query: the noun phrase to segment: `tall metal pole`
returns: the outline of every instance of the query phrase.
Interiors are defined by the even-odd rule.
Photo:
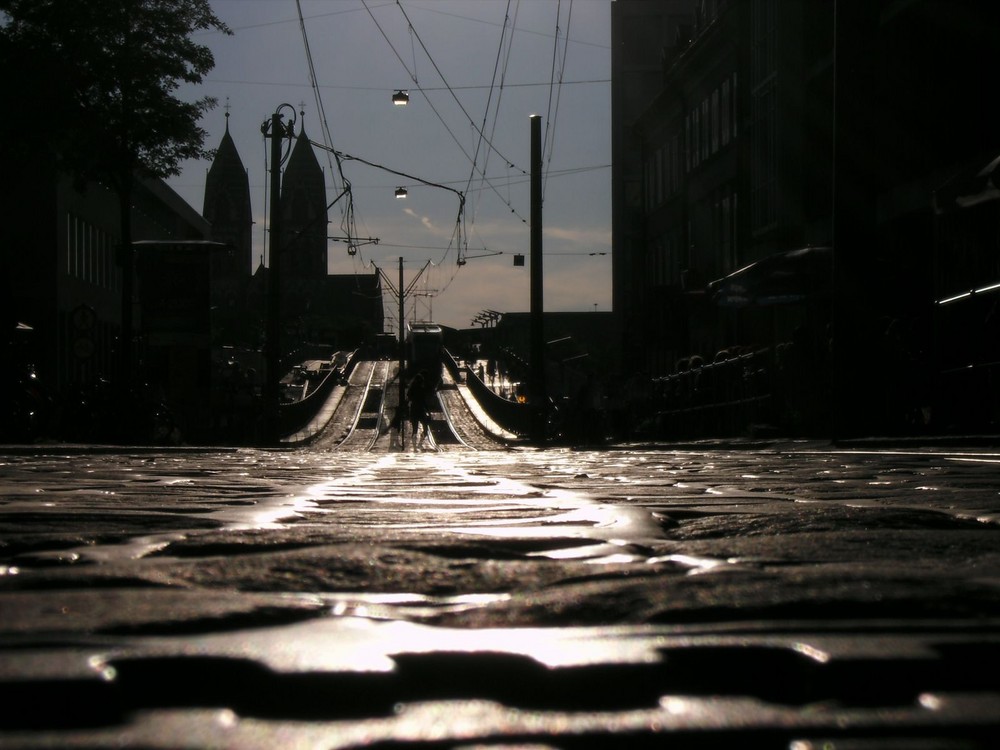
[[[531,419],[531,437],[534,442],[544,442],[546,438],[547,395],[545,377],[545,354],[543,288],[541,166],[541,115],[532,115],[530,119],[531,148],[530,207],[530,363],[529,402],[532,406]]]
[[[270,132],[271,144],[271,164],[270,187],[271,200],[270,215],[269,258],[267,294],[266,349],[266,377],[264,394],[266,419],[266,442],[276,444],[280,441],[279,410],[281,370],[281,350],[280,343],[281,321],[281,264],[280,260],[281,224],[280,196],[281,186],[281,155],[284,130],[280,114],[276,111],[271,118]]]
[[[405,338],[404,305],[403,266],[403,257],[400,256],[398,262],[398,277],[399,331],[399,408],[402,408],[405,401],[405,383],[404,379],[405,361]],[[403,431],[401,426],[401,437],[400,442],[403,443],[402,439]]]

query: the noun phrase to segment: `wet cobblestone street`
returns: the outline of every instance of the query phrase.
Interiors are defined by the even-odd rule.
[[[927,747],[929,739],[985,748],[1000,730],[1000,544],[1000,456],[987,450],[851,450],[813,443],[675,449],[539,450],[528,448],[364,452],[326,449],[321,441],[301,450],[9,450],[0,460],[0,691],[9,710],[0,724],[0,747],[275,747],[331,747],[380,746],[451,747],[474,742],[535,742],[547,747],[659,745],[668,730],[681,748],[750,737],[775,748],[797,741],[884,739],[884,747]]]

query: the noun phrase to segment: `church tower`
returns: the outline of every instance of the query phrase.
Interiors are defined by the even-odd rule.
[[[327,275],[327,226],[328,222],[325,177],[309,139],[306,135],[303,124],[285,168],[281,195],[282,229],[284,252],[282,259],[282,275],[287,280],[324,280]]]
[[[229,284],[244,284],[250,277],[252,270],[252,249],[251,234],[253,224],[248,176],[229,131],[229,112],[226,116],[226,129],[207,176],[204,199],[203,216],[211,225],[211,240],[232,245],[228,251],[214,253],[212,263],[212,277],[214,283]]]

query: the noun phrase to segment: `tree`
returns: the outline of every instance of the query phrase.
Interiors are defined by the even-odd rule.
[[[121,246],[118,258],[123,274],[121,372],[123,385],[130,385],[132,371],[132,332],[133,261],[130,205],[136,178],[177,175],[182,160],[209,156],[204,148],[205,132],[198,124],[202,114],[217,103],[209,96],[189,103],[174,96],[182,83],[199,84],[214,65],[212,51],[190,39],[194,31],[215,30],[231,35],[230,28],[215,15],[207,0],[102,0],[93,3],[76,0],[0,0],[0,97],[20,111],[33,113],[31,123],[8,115],[0,126],[0,146],[6,159],[31,154],[33,159],[46,158],[55,170],[72,176],[79,185],[97,181],[110,187],[119,197]]]

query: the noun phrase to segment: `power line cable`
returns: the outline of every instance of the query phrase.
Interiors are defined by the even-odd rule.
[[[285,88],[312,88],[311,84],[304,84],[285,81],[261,81],[224,79],[209,77],[204,82],[216,84],[254,86],[271,86]],[[385,86],[360,86],[329,84],[321,84],[316,87],[320,89],[359,91],[385,91]],[[576,80],[561,81],[563,86],[605,84],[611,83],[611,79],[582,79]],[[503,83],[503,88],[515,88],[546,87],[550,86],[550,82],[539,82]],[[473,84],[450,86],[452,91],[463,91],[489,89],[494,86],[490,84]],[[421,93],[447,91],[449,87],[443,86],[416,86],[410,91],[416,91]]]
[[[548,146],[545,150],[546,160],[545,174],[543,178],[542,191],[543,201],[548,178],[548,174],[554,152],[559,107],[568,50],[569,32],[572,18],[573,0],[570,0],[567,21],[565,39],[562,52],[562,58],[559,65],[558,82],[556,93],[555,109],[550,120],[546,124]],[[558,9],[557,11],[557,32],[553,55],[553,65],[555,65],[555,58],[558,47],[559,28],[558,23]],[[550,105],[551,103],[551,88],[550,90]]]
[[[411,8],[415,8],[423,12],[432,13],[458,18],[467,22],[498,26],[500,24],[496,22],[468,16],[452,12],[444,11],[438,8],[426,7],[411,3]],[[585,46],[596,47],[602,49],[610,49],[610,45],[597,42],[585,41],[578,39],[567,39],[572,43]],[[551,35],[543,31],[527,28],[518,29],[515,27],[514,31],[519,31],[526,34],[546,37],[550,37]]]
[[[403,16],[428,59],[456,103],[470,124],[480,135],[489,148],[510,164],[514,163],[505,157],[475,123],[448,82],[440,68],[434,60],[419,34],[413,26],[401,3],[397,0],[397,4]],[[434,106],[429,98],[425,96],[426,100],[468,160],[469,159],[475,169],[476,160],[470,156]],[[522,222],[527,224],[527,220],[516,211],[510,202],[505,201],[500,191],[487,180],[486,181],[493,191]],[[523,173],[527,173],[524,169],[520,169]],[[485,174],[480,171],[485,180]]]
[[[506,36],[506,51],[500,77],[499,89],[490,134],[491,141],[495,136],[499,118],[501,101],[503,96],[507,72],[513,47],[513,40],[517,17],[520,7],[520,0],[518,0],[510,26],[510,34],[506,35],[510,5],[509,0],[505,14],[505,25],[501,33],[500,51],[502,52]],[[486,175],[490,153],[488,150],[483,166],[480,187],[476,192],[476,200],[473,210],[473,218],[476,216],[482,195],[482,186],[486,181]],[[515,167],[510,163],[505,161],[507,170],[505,185],[507,194],[505,199],[501,197],[507,207],[511,207],[510,180],[510,169]],[[494,83],[496,75],[494,71]]]
[[[553,40],[552,59],[550,69],[549,88],[546,113],[545,119],[546,127],[545,135],[542,142],[542,157],[544,160],[544,154],[548,143],[549,129],[550,124],[554,84],[560,32],[561,0],[558,0],[556,6],[556,15],[555,32]]]
[[[346,194],[347,199],[341,207],[341,229],[348,238],[348,253],[352,254],[353,247],[349,238],[356,236],[353,214],[353,198],[350,181],[345,177],[340,159],[332,148],[332,136],[322,97],[318,87],[318,82],[300,1],[296,0],[296,6],[298,13],[302,38],[308,66],[310,78],[317,107],[321,126],[325,142],[330,145],[331,149],[327,153],[327,159],[331,172],[335,191]],[[333,171],[334,165],[332,155],[336,161],[336,175]],[[337,181],[337,174],[340,178],[340,185]]]
[[[411,79],[416,84],[414,73],[409,68],[395,47],[390,39],[368,7],[367,0],[362,0],[362,3],[368,11],[372,20],[396,57],[407,72]],[[461,152],[470,162],[475,163],[472,158],[431,100],[425,96],[425,100],[458,147]],[[501,193],[489,180],[486,181],[490,188],[521,221],[526,224],[527,220],[519,214],[513,207],[510,202],[506,201]],[[445,80],[446,88],[454,96],[454,92],[447,84]],[[490,145],[493,149],[491,142],[487,141]],[[417,36],[418,41],[420,41],[418,34]]]
[[[598,164],[550,171],[550,177],[558,177],[611,168],[611,164]],[[391,183],[375,184],[357,184],[352,181],[352,193],[362,190],[381,190],[401,186],[397,180]],[[203,182],[170,181],[172,186],[188,188],[202,186]],[[466,184],[466,180],[450,180],[442,181],[441,185],[453,186]],[[251,189],[261,189],[266,187],[266,183],[251,180],[249,184]],[[528,175],[523,178],[509,184],[514,185],[525,184],[528,180]],[[476,192],[480,188],[471,188],[470,192]],[[502,177],[495,175],[491,178],[496,180]],[[508,176],[505,180],[509,180]]]
[[[341,152],[337,152],[338,159],[356,161],[371,167],[412,180],[424,185],[448,190],[456,194],[459,199],[459,207],[454,230],[452,236],[460,249],[456,252],[461,259],[461,245],[464,232],[466,196],[460,191],[439,183],[435,183],[413,175],[384,166],[362,158]],[[333,149],[329,146],[315,141],[309,141],[312,145],[321,149]],[[444,257],[446,258],[448,253],[446,252]]]
[[[509,18],[510,0],[508,0],[505,12],[505,24],[501,31],[501,35],[494,64],[490,90],[484,110],[482,128],[485,128],[489,114],[498,73],[506,35],[506,23]],[[476,161],[472,165],[466,185],[465,192],[468,193],[476,172]],[[485,136],[480,128],[480,137],[477,141],[475,159],[478,160],[481,145]],[[481,173],[485,174],[488,166],[490,151],[487,149]],[[499,112],[499,95],[498,93],[497,110]],[[475,207],[473,214],[473,224],[475,223]],[[478,199],[474,207],[478,206]]]
[[[478,132],[488,145],[502,158],[506,158],[493,143],[486,139],[485,134],[476,126],[474,121],[465,108],[451,87],[443,73],[431,55],[419,34],[413,26],[400,0],[397,0],[397,5],[407,22],[414,36],[420,45],[424,53],[442,81],[446,85],[448,91],[467,119]],[[511,159],[506,160],[513,163]]]

